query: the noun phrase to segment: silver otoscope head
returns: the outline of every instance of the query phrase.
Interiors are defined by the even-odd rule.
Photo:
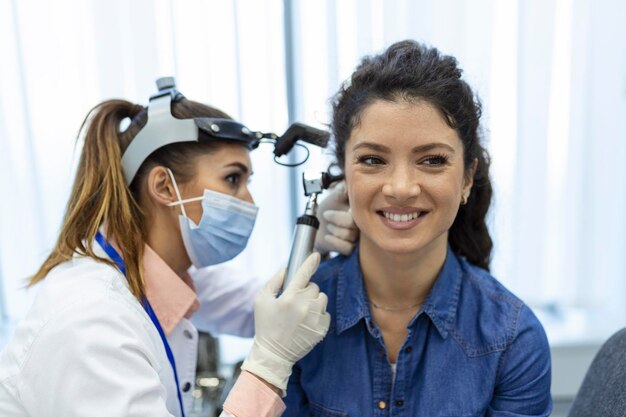
[[[323,190],[328,189],[333,182],[341,180],[344,175],[332,175],[327,172],[305,171],[302,176],[303,182],[304,194],[309,197],[306,206],[304,214],[298,218],[292,242],[291,250],[285,280],[283,286],[285,288],[293,278],[296,271],[304,261],[313,251],[315,239],[320,224],[317,215],[317,197]]]
[[[303,187],[305,196],[309,197],[304,214],[316,215],[317,207],[317,196],[325,190],[329,188],[331,184],[344,178],[342,175],[333,175],[327,172],[323,172],[308,170],[302,174]]]
[[[316,171],[308,170],[303,173],[303,177],[302,179],[304,192],[306,196],[310,196],[313,194],[318,194],[322,192],[324,188],[323,185],[323,173],[318,172]]]
[[[310,197],[308,198],[304,215],[316,216],[317,212],[317,196],[324,190],[323,183],[322,173],[310,170],[308,170],[302,173],[302,177],[303,187],[305,196]]]
[[[303,184],[304,192],[306,196],[310,196],[314,194],[319,194],[324,190],[329,188],[332,183],[339,181],[343,179],[343,175],[334,175],[328,172],[310,171],[305,171],[303,174]]]

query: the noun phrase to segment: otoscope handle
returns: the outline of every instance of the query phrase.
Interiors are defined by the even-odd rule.
[[[320,224],[318,218],[312,215],[304,214],[297,219],[297,225],[294,234],[286,275],[282,289],[286,288],[300,266],[313,251],[316,235]]]

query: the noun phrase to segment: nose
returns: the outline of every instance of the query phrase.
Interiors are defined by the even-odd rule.
[[[247,186],[246,186],[244,190],[243,189],[243,194],[241,197],[241,199],[249,203],[254,204],[254,200]]]
[[[417,197],[421,191],[419,176],[409,167],[396,167],[394,169],[386,180],[382,190],[384,195],[390,199],[397,202],[404,202],[409,201]]]

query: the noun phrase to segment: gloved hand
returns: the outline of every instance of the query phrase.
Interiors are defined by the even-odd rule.
[[[320,257],[318,253],[312,253],[295,273],[293,279],[278,298],[275,297],[282,287],[286,270],[282,270],[271,279],[257,297],[255,303],[255,336],[252,348],[241,369],[253,374],[281,390],[283,397],[294,364],[312,350],[315,345],[325,337],[330,323],[330,315],[326,312],[327,296],[321,292],[316,284],[308,282],[319,265]]]
[[[320,227],[315,240],[315,250],[322,254],[326,254],[331,251],[335,251],[347,256],[353,251],[355,243],[359,235],[359,231],[353,220],[352,216],[349,210],[348,198],[345,188],[345,183],[342,181],[331,189],[319,206],[318,210],[320,223]]]

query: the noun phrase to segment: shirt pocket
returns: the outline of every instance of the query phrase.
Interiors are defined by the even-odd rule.
[[[319,404],[313,402],[309,402],[310,408],[310,417],[347,417],[348,413],[338,410],[326,407]]]

